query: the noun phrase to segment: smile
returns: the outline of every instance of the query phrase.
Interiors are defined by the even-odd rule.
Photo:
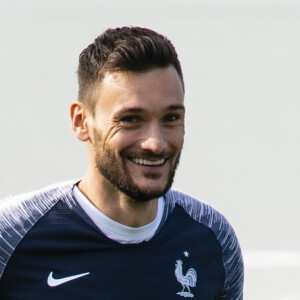
[[[131,160],[135,163],[140,165],[153,166],[158,166],[163,165],[166,160],[166,159],[155,160],[151,161],[153,160],[149,160],[138,158],[132,158]]]

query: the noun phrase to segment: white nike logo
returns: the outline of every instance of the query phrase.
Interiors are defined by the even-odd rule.
[[[49,276],[48,277],[47,282],[50,287],[55,287],[65,283],[76,279],[90,274],[89,272],[66,277],[58,279],[53,278],[53,272],[50,272]]]

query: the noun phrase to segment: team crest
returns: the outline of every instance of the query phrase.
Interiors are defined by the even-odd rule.
[[[197,274],[195,269],[191,268],[187,271],[185,275],[183,273],[183,264],[182,260],[177,260],[175,266],[175,274],[177,281],[181,284],[182,288],[182,291],[178,292],[177,294],[183,297],[188,298],[193,298],[195,294],[191,293],[190,287],[194,287],[196,286],[197,278]],[[189,257],[189,254],[186,250],[184,253],[185,257]]]

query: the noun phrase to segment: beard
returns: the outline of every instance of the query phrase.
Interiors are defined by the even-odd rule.
[[[177,167],[180,159],[181,149],[170,168],[166,183],[163,189],[155,189],[140,188],[133,180],[128,169],[126,168],[125,161],[129,157],[141,157],[144,159],[162,159],[168,156],[168,161],[174,159],[175,153],[167,153],[165,152],[158,155],[148,150],[144,150],[134,155],[125,150],[121,152],[119,158],[116,156],[112,149],[102,143],[100,134],[94,130],[94,134],[95,142],[94,146],[95,156],[95,164],[100,174],[110,182],[113,186],[136,202],[146,202],[159,197],[165,195],[172,185]],[[145,177],[153,179],[156,179],[156,175],[146,174]]]

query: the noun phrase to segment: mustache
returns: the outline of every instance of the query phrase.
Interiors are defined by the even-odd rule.
[[[139,158],[147,160],[156,160],[165,159],[170,157],[174,155],[174,152],[172,151],[165,151],[161,153],[157,154],[152,152],[151,150],[134,151],[130,150],[132,151],[125,151],[122,153],[121,154],[122,157]]]

